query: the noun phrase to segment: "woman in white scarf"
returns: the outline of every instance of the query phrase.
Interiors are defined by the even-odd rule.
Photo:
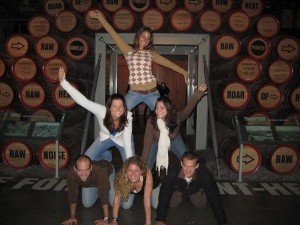
[[[172,151],[179,159],[181,158],[186,149],[185,145],[179,133],[180,123],[186,120],[191,113],[194,109],[200,99],[206,94],[207,87],[204,83],[194,90],[194,94],[188,103],[183,110],[177,112],[171,100],[167,97],[162,96],[158,99],[156,103],[155,110],[147,121],[144,139],[144,146],[142,154],[142,158],[147,164],[149,168],[152,168],[156,160],[156,166],[159,171],[163,168],[168,169],[169,162],[168,155],[168,151]]]

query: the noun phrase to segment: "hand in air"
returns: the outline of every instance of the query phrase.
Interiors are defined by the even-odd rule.
[[[199,90],[205,93],[206,95],[207,93],[207,85],[206,84],[202,84],[198,87],[198,91]]]
[[[93,10],[88,13],[89,17],[96,19],[97,19],[100,14],[99,10]]]
[[[65,71],[63,67],[60,67],[59,70],[59,75],[58,73],[59,76],[59,80],[61,84],[66,78],[66,76]]]

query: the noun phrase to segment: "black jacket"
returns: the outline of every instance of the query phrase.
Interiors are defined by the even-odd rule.
[[[204,164],[200,164],[195,173],[193,177],[191,182],[188,184],[184,178],[180,163],[179,163],[168,169],[168,174],[165,179],[162,185],[159,196],[159,202],[157,210],[157,216],[156,220],[165,222],[170,205],[170,201],[175,190],[182,193],[193,194],[203,189],[216,217],[218,224],[227,224],[226,215],[222,205],[222,200],[220,195],[219,190],[214,179],[212,175],[208,169]]]

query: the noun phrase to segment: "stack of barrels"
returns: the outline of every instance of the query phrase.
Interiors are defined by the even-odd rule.
[[[72,0],[44,0],[44,14],[33,16],[27,23],[28,32],[16,34],[9,37],[5,44],[6,52],[0,54],[0,107],[2,111],[8,111],[17,115],[32,115],[31,119],[41,115],[49,121],[59,121],[63,113],[66,113],[65,126],[61,139],[65,153],[59,153],[61,158],[67,154],[69,159],[78,154],[81,139],[78,135],[85,117],[85,110],[77,106],[67,93],[60,87],[57,76],[59,67],[64,67],[67,72],[67,79],[87,97],[94,77],[94,32],[105,32],[101,24],[87,15],[90,10],[99,9],[118,32],[126,32],[135,33],[140,26],[147,26],[152,28],[154,32],[191,33],[206,33],[211,36],[210,69],[210,90],[213,95],[214,113],[216,118],[218,142],[220,155],[230,168],[236,172],[238,163],[238,147],[236,137],[234,118],[238,116],[240,124],[267,127],[275,125],[295,125],[300,113],[300,47],[298,39],[290,35],[282,35],[280,17],[278,11],[270,12],[262,0],[239,0],[181,1],[177,0],[169,1],[146,1],[122,0],[117,1],[91,0],[80,1]],[[247,174],[256,172],[262,164],[280,174],[290,173],[299,167],[299,142],[274,142],[268,145],[261,145],[256,142],[248,142],[245,148],[245,164],[243,172]],[[52,155],[44,152],[45,147],[30,140],[17,140],[28,148],[39,147],[33,150],[32,157],[43,161],[41,154]],[[10,149],[9,144],[2,143],[2,158],[7,162]],[[26,162],[23,166],[13,168],[23,168],[31,164]],[[251,118],[262,118],[254,122]],[[11,149],[27,148],[18,146]]]

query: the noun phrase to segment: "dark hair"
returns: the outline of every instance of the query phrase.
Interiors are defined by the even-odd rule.
[[[177,126],[177,112],[174,105],[171,100],[167,97],[166,96],[162,96],[157,99],[157,101],[155,107],[155,109],[158,102],[162,102],[164,106],[165,106],[167,110],[167,114],[165,119],[166,125],[168,128],[170,133],[172,133],[175,129]],[[157,121],[157,116],[154,109],[154,111],[152,113],[151,118],[151,122],[154,128],[157,129],[158,129],[156,121]]]
[[[181,160],[183,161],[184,158],[188,160],[194,160],[196,159],[198,164],[199,160],[199,155],[197,154],[193,151],[189,150],[190,151],[185,151],[183,155]]]
[[[75,167],[77,170],[77,162],[82,161],[88,161],[91,166],[91,164],[92,162],[89,156],[85,155],[79,155],[75,160]]]
[[[139,44],[139,39],[140,35],[144,32],[146,32],[150,33],[150,40],[148,44],[144,49],[147,50],[152,50],[154,49],[153,42],[153,30],[151,28],[143,26],[143,27],[140,28],[136,33],[134,38],[133,47],[134,50],[139,50],[140,45]]]
[[[119,94],[112,94],[109,98],[106,103],[106,114],[104,119],[103,122],[106,128],[111,132],[115,130],[113,123],[113,120],[111,114],[110,108],[114,100],[120,100],[123,102],[124,108],[124,113],[120,118],[119,126],[117,129],[118,132],[122,131],[127,124],[128,123],[127,116],[127,108],[125,99],[123,95]]]

